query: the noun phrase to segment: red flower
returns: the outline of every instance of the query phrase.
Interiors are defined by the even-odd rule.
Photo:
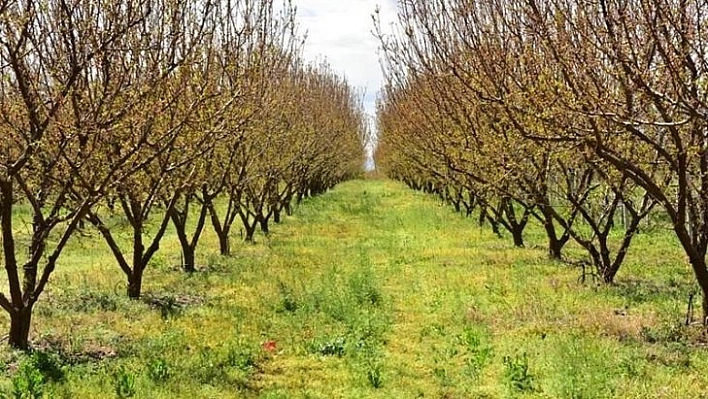
[[[267,351],[268,352],[273,352],[276,350],[277,346],[276,347],[276,342],[272,340],[267,340],[269,341],[265,341],[262,345],[263,350]]]

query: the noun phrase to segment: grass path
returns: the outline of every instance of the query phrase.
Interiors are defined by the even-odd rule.
[[[372,390],[360,376],[370,371],[371,364],[353,362],[348,371],[351,385],[343,384],[341,371],[330,379],[340,389],[335,397],[501,397],[521,395],[545,397],[689,397],[707,384],[705,378],[698,376],[687,386],[679,380],[682,373],[699,372],[692,368],[705,362],[703,351],[688,352],[679,346],[643,345],[647,332],[666,333],[667,327],[656,319],[666,317],[661,310],[680,315],[676,299],[663,297],[664,292],[640,293],[645,280],[637,280],[637,291],[620,292],[616,289],[577,286],[577,272],[545,260],[541,232],[530,230],[528,240],[538,245],[531,249],[514,249],[509,240],[499,240],[470,219],[459,217],[430,197],[410,191],[391,181],[350,182],[303,208],[300,218],[308,224],[287,226],[307,236],[308,249],[325,250],[312,259],[312,268],[320,261],[338,264],[342,273],[365,270],[383,298],[381,309],[387,324],[378,355],[383,387]],[[678,268],[675,275],[663,275],[677,285],[687,285],[691,278]],[[635,260],[626,267],[636,268],[644,262]],[[632,295],[647,296],[633,301]]]
[[[545,259],[541,229],[531,226],[526,237],[530,248],[518,249],[476,225],[476,219],[461,217],[433,199],[389,180],[360,180],[346,183],[320,197],[307,200],[268,237],[258,237],[257,245],[234,245],[235,255],[226,259],[213,254],[217,239],[208,233],[200,245],[200,262],[207,269],[189,277],[174,269],[180,254],[172,231],[146,275],[146,297],[154,299],[152,305],[128,300],[113,289],[122,282],[122,275],[97,237],[72,242],[71,255],[63,259],[49,293],[37,306],[35,341],[53,350],[66,372],[65,379],[48,384],[49,397],[113,398],[121,384],[130,386],[134,398],[463,398],[538,397],[547,398],[662,398],[701,397],[708,389],[705,373],[708,357],[683,328],[677,328],[691,280],[675,244],[665,235],[640,236],[616,287],[581,286],[577,282],[577,271]],[[0,381],[0,389],[8,390],[18,374],[9,367]],[[0,354],[9,365],[25,362],[6,350]],[[110,355],[94,360],[97,350]]]

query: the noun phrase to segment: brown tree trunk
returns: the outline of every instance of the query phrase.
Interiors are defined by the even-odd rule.
[[[555,224],[554,223],[554,216],[544,205],[541,210],[541,214],[543,225],[547,235],[548,241],[548,255],[550,259],[559,260],[562,258],[562,249],[569,240],[570,236],[567,231],[560,237],[558,237]]]
[[[524,243],[523,236],[524,226],[515,226],[511,231],[515,247],[523,248],[525,246]]]
[[[560,260],[562,257],[562,250],[564,246],[567,241],[568,241],[566,236],[565,240],[564,238],[558,239],[554,236],[548,235],[549,240],[548,253],[550,259],[556,260]]]
[[[187,235],[187,220],[189,213],[189,208],[187,205],[181,210],[174,208],[170,214],[170,218],[175,228],[182,250],[182,267],[185,272],[191,273],[196,271],[195,264],[195,253],[206,219],[208,213],[208,209],[206,203],[201,206],[197,225],[191,239]]]
[[[227,256],[231,254],[230,242],[229,237],[228,231],[224,231],[217,233],[219,242],[220,254],[224,256]]]
[[[236,212],[230,209],[224,217],[223,224],[220,220],[216,210],[212,202],[208,201],[207,207],[215,233],[216,233],[219,241],[220,254],[224,256],[229,256],[231,253],[230,241],[229,237],[231,229],[231,223],[235,217]],[[232,205],[233,201],[229,201]]]
[[[192,273],[196,271],[195,264],[195,249],[191,245],[187,245],[182,247],[183,264],[182,265],[184,271],[188,273]]]
[[[141,294],[143,273],[143,269],[142,265],[134,265],[134,269],[132,274],[128,278],[128,282],[127,293],[128,297],[132,299],[136,299],[140,298]]]
[[[259,217],[259,222],[261,229],[261,230],[266,236],[269,235],[270,231],[269,230],[269,217]]]
[[[244,226],[246,234],[245,235],[244,241],[246,242],[253,243],[257,224],[259,224],[255,220],[252,224],[250,223],[245,223]]]
[[[29,336],[32,312],[32,307],[24,307],[17,312],[10,312],[10,328],[8,340],[8,344],[15,349],[26,350],[29,348]]]
[[[693,256],[689,256],[689,261],[696,277],[696,279],[701,289],[702,297],[702,307],[703,315],[702,322],[704,326],[708,326],[708,268],[704,257],[697,254]]]

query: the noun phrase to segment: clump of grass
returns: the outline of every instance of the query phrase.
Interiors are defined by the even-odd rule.
[[[341,357],[345,355],[347,351],[347,337],[339,335],[335,337],[316,340],[311,341],[308,345],[309,352],[325,356],[332,356]]]
[[[37,366],[36,362],[31,358],[20,364],[16,373],[12,378],[12,387],[10,391],[0,395],[5,398],[22,399],[39,399],[44,397],[47,382],[47,379],[43,372]]]
[[[155,358],[150,361],[147,366],[148,371],[148,375],[153,382],[158,383],[164,383],[169,379],[170,375],[170,368],[166,360],[162,358]]]
[[[278,311],[284,312],[288,312],[293,313],[297,311],[299,307],[298,300],[295,295],[294,291],[287,285],[283,281],[278,281],[278,291],[280,295],[280,300],[278,306]]]
[[[130,398],[135,396],[137,392],[135,382],[135,375],[123,367],[119,367],[115,372],[113,376],[113,381],[115,394],[116,398],[122,399],[126,398]]]
[[[352,275],[349,280],[349,288],[358,305],[377,306],[381,304],[382,300],[382,295],[378,286],[370,270],[361,270]]]
[[[503,359],[504,370],[503,375],[504,379],[504,383],[512,395],[519,393],[536,392],[535,376],[531,373],[528,360],[528,355],[525,353],[506,356]]]
[[[464,353],[465,373],[470,377],[475,380],[479,378],[481,373],[493,357],[493,347],[484,342],[483,334],[478,329],[474,329],[470,327],[466,327],[458,339],[464,347]]]

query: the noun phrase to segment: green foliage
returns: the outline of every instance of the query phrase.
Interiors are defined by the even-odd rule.
[[[382,295],[373,276],[372,275],[369,269],[354,273],[349,279],[349,287],[358,305],[363,306],[377,306],[381,304],[382,299]]]
[[[319,354],[323,356],[333,356],[340,357],[344,356],[347,350],[347,341],[346,337],[342,336],[338,336],[330,339],[320,340],[315,340],[311,342],[308,346],[310,352]]]
[[[154,296],[143,296],[143,300],[152,308],[158,310],[162,319],[166,319],[177,316],[181,313],[182,309],[182,305],[177,299],[174,295],[168,295]]]
[[[506,356],[502,359],[504,367],[504,371],[503,375],[505,384],[511,393],[515,393],[532,392],[536,390],[535,385],[535,378],[529,369],[528,357],[526,353],[520,355]]]
[[[295,312],[298,308],[298,302],[291,288],[287,286],[284,282],[278,280],[278,290],[280,294],[281,298],[279,306],[279,310],[286,312]]]
[[[640,337],[649,343],[686,343],[689,337],[687,328],[679,322],[666,322],[657,326],[651,327],[643,326],[640,332]]]
[[[367,380],[371,387],[378,389],[383,387],[382,363],[374,361],[370,361],[367,365],[366,372]]]
[[[234,367],[243,372],[250,373],[257,365],[257,356],[254,351],[245,346],[235,346],[237,347],[232,347],[228,350],[224,364],[231,367]]]
[[[120,399],[129,398],[135,396],[136,392],[135,381],[135,375],[127,370],[123,367],[119,367],[113,374],[113,381],[115,396]]]
[[[78,299],[74,302],[78,311],[115,311],[118,307],[115,295],[109,293],[105,293],[89,291],[85,291],[80,294]]]
[[[12,378],[12,389],[10,394],[5,394],[5,397],[15,399],[36,399],[43,398],[45,392],[46,380],[41,371],[37,368],[35,363],[29,360],[22,363],[19,368],[16,375]]]
[[[470,327],[466,327],[463,333],[459,338],[465,349],[465,373],[474,379],[479,378],[480,374],[484,368],[490,361],[493,356],[493,349],[490,345],[483,343],[483,334],[479,331]]]
[[[48,382],[62,382],[65,380],[66,368],[63,363],[63,361],[59,354],[48,351],[33,351],[26,362],[27,366],[40,372],[44,380]]]
[[[163,383],[167,381],[170,376],[170,369],[167,362],[161,358],[157,358],[152,360],[148,363],[148,374],[150,378],[153,382],[159,383]]]

